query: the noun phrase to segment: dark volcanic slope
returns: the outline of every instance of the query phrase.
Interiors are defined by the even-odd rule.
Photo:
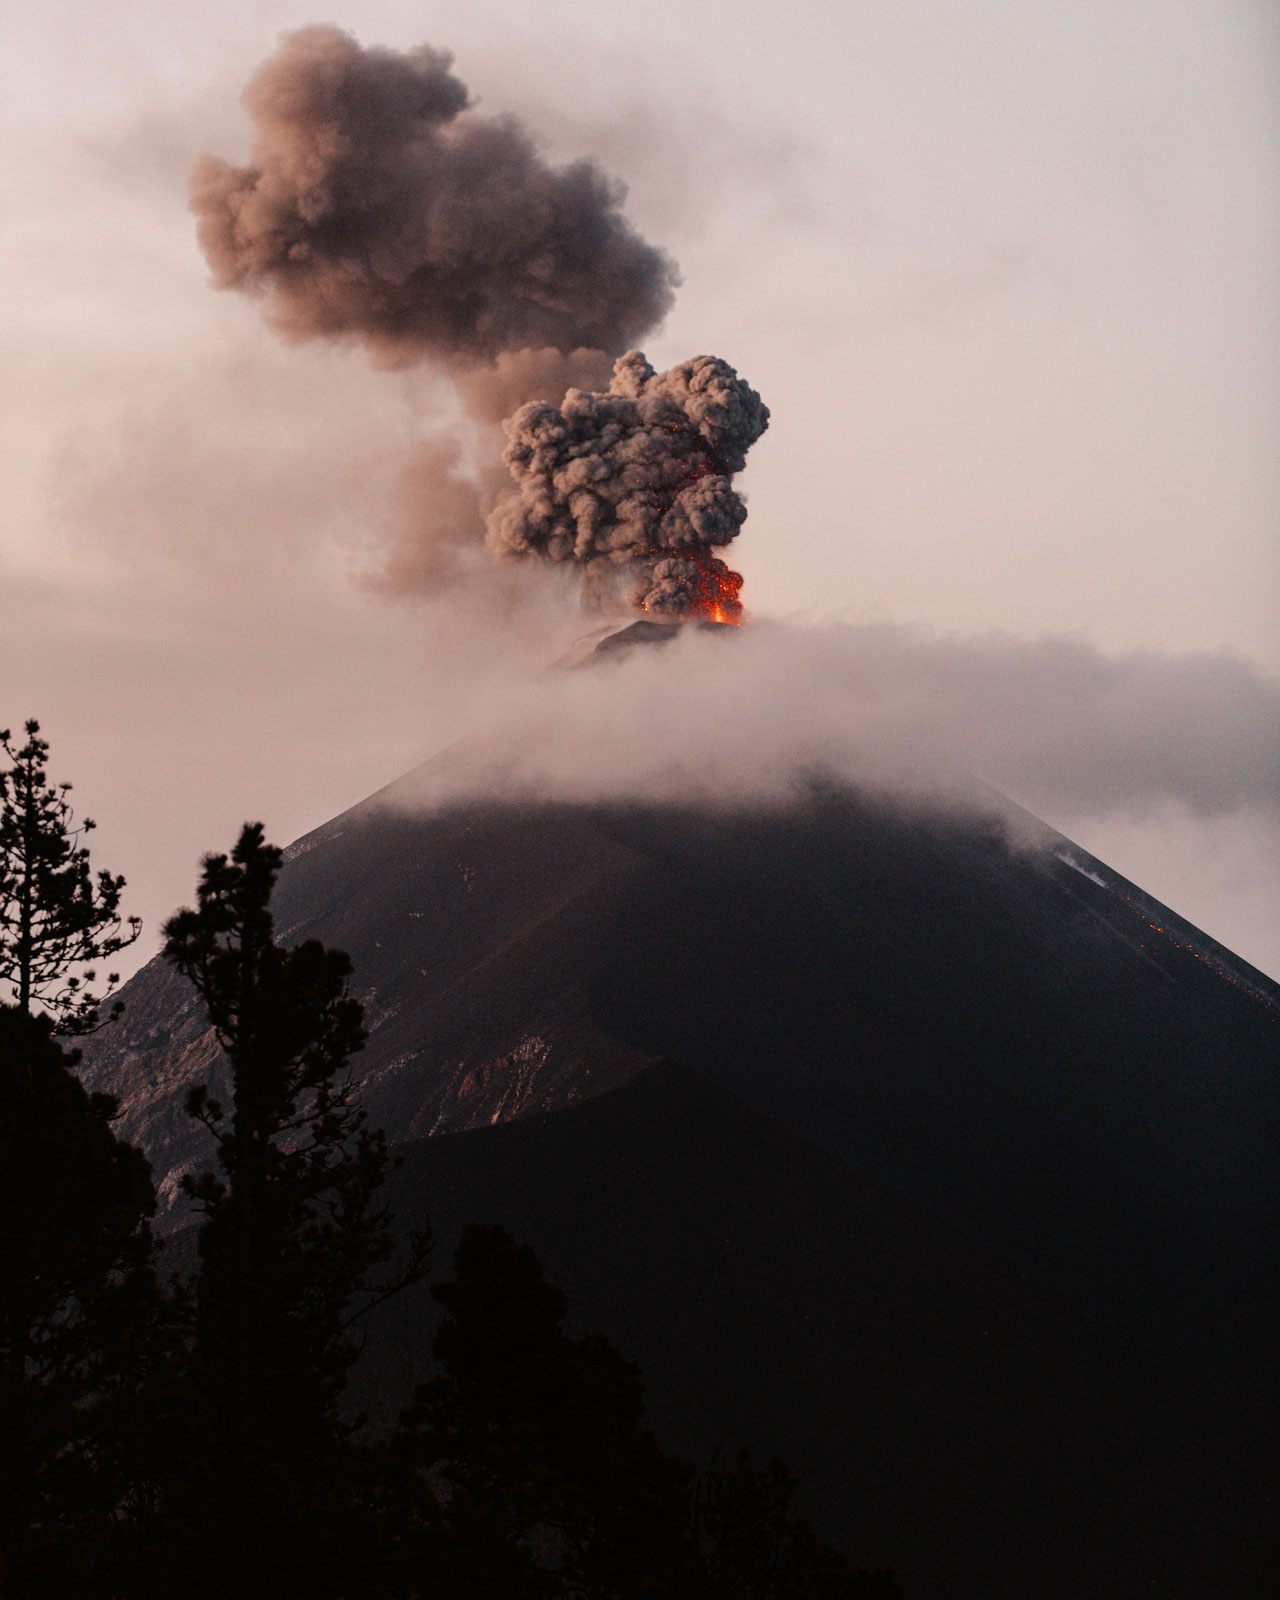
[[[700,1461],[749,1441],[763,1460],[776,1453],[802,1471],[807,1511],[864,1564],[894,1564],[912,1598],[1264,1595],[1251,1570],[1249,1513],[1232,1498],[1236,1446],[1193,1426],[1190,1439],[1149,1387],[1134,1384],[1132,1335],[1048,1275],[1011,1258],[909,1195],[885,1187],[685,1068],[659,1064],[612,1093],[564,1112],[414,1144],[393,1186],[404,1215],[428,1202],[445,1261],[462,1220],[499,1220],[538,1248],[554,1280],[570,1285],[577,1325],[604,1329],[642,1365],[651,1385],[651,1417],[668,1445]],[[433,1312],[425,1293],[389,1308],[374,1331],[358,1401],[385,1416],[427,1369],[424,1352]]]
[[[825,792],[785,813],[713,815],[658,808],[474,808],[421,819],[365,805],[299,841],[279,885],[278,923],[292,938],[314,934],[351,951],[373,1029],[364,1062],[373,1116],[413,1149],[400,1180],[405,1207],[504,1218],[534,1238],[579,1307],[647,1364],[659,1417],[691,1445],[754,1436],[791,1454],[830,1529],[912,1572],[916,1596],[1268,1595],[1264,1515],[1275,1418],[1273,1380],[1280,998],[1275,986],[1064,840],[1042,857],[1009,851],[995,825],[910,814]],[[126,1128],[150,1144],[169,1185],[192,1148],[179,1111],[185,1083],[210,1070],[210,1051],[179,986],[153,964],[129,985],[126,1023],[92,1045],[92,1079],[132,1100]],[[642,1071],[656,1058],[677,1058],[691,1071]],[[398,1362],[383,1362],[383,1399]]]

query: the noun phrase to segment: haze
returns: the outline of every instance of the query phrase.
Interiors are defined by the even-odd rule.
[[[99,822],[94,858],[126,876],[150,955],[163,917],[191,894],[199,853],[227,846],[247,815],[284,843],[465,733],[517,719],[551,692],[537,675],[586,627],[570,587],[541,572],[504,570],[425,596],[404,550],[405,461],[460,436],[459,401],[435,367],[376,372],[356,349],[278,343],[250,301],[211,289],[187,205],[187,174],[202,152],[243,161],[249,128],[236,99],[283,29],[332,20],[368,44],[446,48],[487,113],[516,112],[555,161],[590,154],[629,185],[628,216],[682,271],[674,309],[644,349],[658,369],[708,351],[728,359],[766,398],[773,420],[740,479],[751,513],[733,549],[750,612],[771,624],[704,679],[705,742],[716,729],[712,685],[744,720],[722,720],[716,772],[765,772],[808,716],[805,750],[850,760],[891,681],[915,709],[887,720],[950,760],[960,750],[1065,832],[1250,960],[1280,977],[1280,617],[1277,282],[1280,236],[1276,17],[1269,6],[1192,0],[1137,10],[1085,3],[764,8],[723,3],[571,6],[349,4],[337,16],[290,4],[133,6],[112,13],[57,1],[5,19],[10,85],[4,115],[4,511],[0,543],[0,726],[38,716],[78,800]],[[582,674],[554,703],[579,738],[609,722]],[[664,677],[705,647],[623,670],[660,709]],[[541,779],[571,788],[585,770],[578,760]]]

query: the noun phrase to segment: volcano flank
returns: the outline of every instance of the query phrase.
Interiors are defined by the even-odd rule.
[[[290,847],[273,906],[283,940],[317,937],[351,953],[370,1038],[357,1063],[371,1117],[402,1151],[392,1202],[406,1226],[430,1214],[442,1264],[462,1220],[500,1221],[536,1247],[584,1326],[602,1330],[644,1366],[654,1425],[668,1447],[700,1458],[747,1442],[796,1468],[812,1518],[858,1562],[894,1565],[911,1598],[1264,1595],[1273,1592],[1266,1518],[1272,1501],[1280,988],[1059,835],[1037,851],[1013,848],[998,820],[891,803],[817,785],[786,808],[492,803],[414,814],[408,778],[306,836]],[[156,959],[125,988],[126,1017],[86,1046],[86,1079],[126,1101],[121,1132],[147,1146],[173,1225],[185,1221],[177,1175],[207,1155],[182,1106],[189,1085],[218,1079],[217,1053],[191,991]],[[392,1417],[429,1365],[426,1294],[386,1306],[363,1354],[360,1400],[375,1416]]]

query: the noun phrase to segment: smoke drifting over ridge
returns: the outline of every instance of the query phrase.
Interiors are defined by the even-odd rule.
[[[478,797],[787,804],[802,783],[818,775],[894,793],[989,807],[982,781],[1057,819],[1143,814],[1172,805],[1199,819],[1252,816],[1274,832],[1280,824],[1280,685],[1231,655],[1106,654],[1079,639],[959,638],[902,626],[790,625],[762,622],[741,631],[687,629],[661,649],[639,647],[511,689],[472,719],[473,732],[421,770],[416,792],[425,806]]]
[[[669,258],[638,235],[621,211],[625,190],[590,160],[552,168],[514,118],[479,116],[445,51],[366,49],[336,27],[316,25],[290,34],[251,79],[242,99],[255,125],[250,164],[240,168],[207,154],[191,173],[191,204],[216,285],[260,297],[268,323],[286,340],[330,339],[361,344],[375,364],[395,368],[426,361],[450,373],[470,427],[468,440],[446,435],[425,440],[405,477],[399,530],[382,574],[386,587],[423,590],[443,587],[465,567],[488,527],[490,548],[507,557],[531,554],[584,566],[587,598],[598,605],[613,596],[619,568],[635,570],[629,601],[659,612],[737,617],[740,579],[709,553],[734,538],[746,509],[728,481],[769,419],[760,399],[724,362],[704,355],[658,376],[634,349],[608,375],[612,359],[660,321],[672,303],[678,273]],[[497,423],[512,411],[504,456],[517,487],[503,473]]]

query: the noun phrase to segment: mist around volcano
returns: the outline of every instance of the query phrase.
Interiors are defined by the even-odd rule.
[[[989,785],[1055,821],[1113,816],[1148,817],[1168,809],[1199,819],[1240,818],[1280,839],[1280,773],[1271,753],[1280,739],[1280,685],[1237,657],[1139,652],[1111,656],[1079,638],[956,637],[898,625],[757,621],[736,630],[681,628],[667,645],[596,657],[577,667],[471,685],[457,743],[425,765],[395,801],[431,808],[469,799],[626,800],[786,806],[808,782],[832,780],[934,806],[1000,809]]]

